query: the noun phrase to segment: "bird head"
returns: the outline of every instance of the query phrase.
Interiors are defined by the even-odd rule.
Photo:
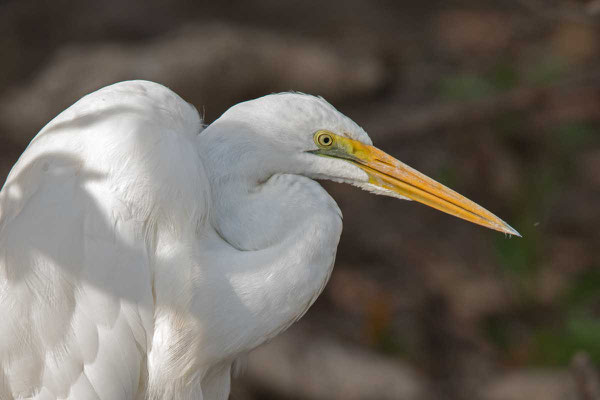
[[[283,93],[270,95],[235,105],[213,124],[216,128],[223,125],[221,140],[227,140],[226,136],[234,135],[234,143],[243,144],[246,159],[256,163],[246,170],[262,170],[266,177],[276,173],[290,173],[307,176],[314,179],[324,179],[351,184],[373,193],[408,200],[413,200],[476,224],[512,235],[521,236],[518,232],[492,213],[472,201],[421,173],[374,146],[366,132],[352,120],[341,113],[322,98],[298,93]],[[245,158],[240,150],[238,161]]]

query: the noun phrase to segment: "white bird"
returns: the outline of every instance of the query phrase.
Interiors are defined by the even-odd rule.
[[[80,99],[41,130],[12,169],[0,194],[0,399],[66,399],[89,400],[227,399],[233,362],[284,330],[305,313],[325,286],[332,270],[342,227],[342,214],[334,201],[314,179],[327,179],[351,184],[378,194],[416,200],[458,217],[514,236],[519,233],[488,211],[375,148],[365,131],[321,98],[298,93],[273,94],[233,106],[211,125],[204,127],[196,109],[164,86],[146,81],[128,81],[106,87]]]

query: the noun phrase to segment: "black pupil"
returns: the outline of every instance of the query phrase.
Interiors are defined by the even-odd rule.
[[[323,143],[325,144],[329,144],[330,142],[330,138],[328,137],[324,137],[323,139]]]

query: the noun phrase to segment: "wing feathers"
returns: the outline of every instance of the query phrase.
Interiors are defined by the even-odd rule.
[[[154,303],[152,292],[153,238],[157,229],[167,229],[176,235],[181,226],[202,225],[208,209],[208,183],[192,139],[203,129],[197,112],[171,91],[157,84],[137,81],[113,85],[85,97],[49,123],[33,141],[12,170],[0,195],[0,351],[0,398],[9,400],[25,398],[45,399],[130,400],[143,397],[148,374],[146,359],[153,333]]]

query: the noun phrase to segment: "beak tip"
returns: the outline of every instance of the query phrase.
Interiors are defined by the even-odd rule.
[[[517,237],[522,238],[522,235],[516,230],[509,225],[505,223],[504,222],[503,231],[506,233],[510,235],[517,236]]]

